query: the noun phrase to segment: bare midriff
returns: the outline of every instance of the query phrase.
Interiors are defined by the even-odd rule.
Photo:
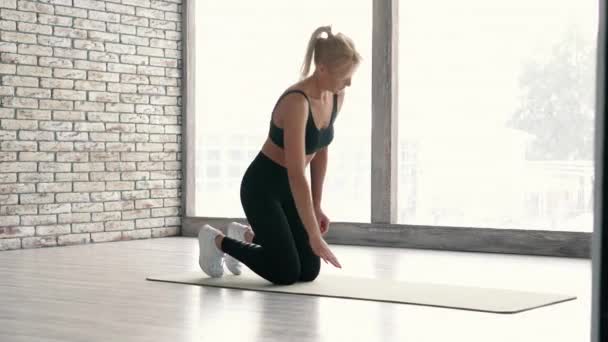
[[[285,167],[285,153],[283,149],[275,144],[268,137],[262,147],[261,152],[276,163],[284,167]],[[308,166],[311,161],[314,157],[316,153],[305,155],[305,166]]]

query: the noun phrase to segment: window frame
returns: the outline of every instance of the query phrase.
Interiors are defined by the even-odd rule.
[[[608,277],[608,233],[606,226],[605,204],[608,200],[608,189],[606,181],[607,171],[605,164],[608,157],[608,142],[605,137],[608,122],[606,120],[607,110],[605,98],[607,73],[606,64],[606,52],[608,48],[608,41],[606,33],[606,1],[599,0],[599,22],[597,47],[596,86],[595,147],[595,166],[594,211],[594,229],[592,241],[592,303],[591,342],[607,341],[608,335],[608,327],[605,323],[608,316],[608,295],[607,291]]]

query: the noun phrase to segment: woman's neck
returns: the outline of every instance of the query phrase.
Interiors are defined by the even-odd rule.
[[[329,89],[324,89],[322,84],[317,74],[312,74],[308,79],[306,83],[307,83],[307,87],[309,88],[309,96],[314,99],[317,100],[321,100],[325,95],[329,93]]]

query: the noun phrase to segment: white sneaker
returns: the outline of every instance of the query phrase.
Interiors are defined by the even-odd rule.
[[[226,236],[239,241],[245,241],[245,233],[248,229],[248,226],[241,224],[237,222],[231,222],[227,228],[227,232]],[[242,269],[242,264],[236,259],[228,254],[226,254],[225,261],[226,267],[235,275],[240,275],[242,272],[241,267]]]
[[[220,232],[206,223],[200,230],[198,235],[199,245],[199,264],[201,268],[208,276],[216,278],[223,275],[224,252],[217,248],[215,244],[215,238]]]

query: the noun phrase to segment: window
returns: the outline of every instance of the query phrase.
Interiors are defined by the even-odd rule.
[[[274,0],[256,1],[196,1],[196,38],[195,47],[196,65],[195,88],[197,125],[196,144],[199,150],[196,189],[195,216],[226,217],[244,217],[239,198],[240,178],[261,147],[267,135],[272,109],[282,91],[298,80],[300,68],[311,33],[319,26],[331,24],[336,32],[343,32],[353,39],[364,60],[355,77],[335,126],[335,138],[330,148],[330,158],[324,187],[323,202],[324,210],[333,221],[347,221],[370,222],[370,201],[371,65],[372,1],[333,1],[317,0],[302,2],[290,2]],[[211,175],[203,171],[210,166]]]
[[[579,231],[592,232],[593,210],[593,150],[596,35],[597,31],[597,0],[532,0],[500,1],[474,0],[429,2],[416,0],[406,0],[399,3],[399,183],[398,222],[407,224]]]

